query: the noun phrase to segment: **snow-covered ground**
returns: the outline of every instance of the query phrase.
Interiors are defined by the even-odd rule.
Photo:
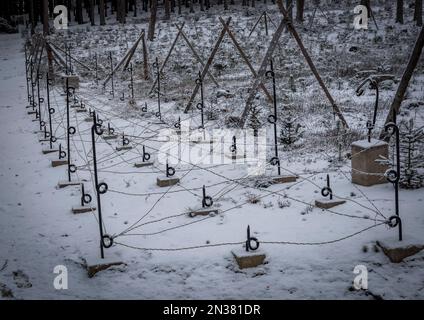
[[[394,189],[390,183],[365,188],[350,183],[350,160],[336,161],[337,151],[334,145],[326,142],[336,123],[325,126],[332,119],[331,112],[319,108],[308,114],[308,108],[319,102],[308,100],[299,110],[305,117],[302,124],[305,128],[303,147],[281,150],[283,174],[294,173],[299,175],[297,182],[258,188],[254,179],[241,179],[249,175],[248,166],[240,164],[198,164],[183,162],[175,166],[180,183],[172,188],[158,188],[156,178],[164,173],[165,164],[157,162],[163,142],[158,132],[168,126],[154,123],[156,119],[150,115],[140,116],[141,111],[119,100],[120,92],[128,83],[128,78],[117,80],[117,92],[114,99],[92,80],[83,80],[76,96],[88,107],[97,111],[105,125],[109,122],[118,134],[127,134],[133,149],[119,152],[115,150],[120,140],[106,141],[99,137],[96,143],[100,180],[108,183],[109,191],[101,196],[104,227],[108,234],[117,236],[113,247],[104,251],[107,258],[126,262],[125,266],[112,267],[88,279],[83,259],[98,259],[99,243],[97,212],[74,215],[70,209],[80,203],[80,186],[57,189],[57,181],[67,179],[65,166],[51,167],[51,160],[56,159],[58,154],[43,155],[41,151],[48,143],[39,144],[37,134],[38,122],[27,111],[23,39],[18,35],[0,35],[0,151],[0,228],[0,291],[10,289],[17,299],[81,299],[85,298],[150,299],[367,299],[379,297],[386,299],[424,299],[424,254],[420,253],[398,264],[390,263],[387,257],[375,247],[375,240],[397,238],[397,230],[380,223],[394,214]],[[85,190],[95,198],[92,175],[91,123],[84,121],[88,114],[71,111],[71,125],[75,126],[77,133],[71,137],[72,161],[78,168],[72,179],[85,180]],[[400,194],[400,211],[405,239],[414,238],[424,242],[423,189],[402,190]],[[256,268],[239,270],[230,250],[242,248],[241,244],[178,250],[186,247],[245,242],[247,225],[267,255],[266,264]],[[372,104],[374,97],[370,94],[350,101],[355,88],[346,81],[340,85],[333,83],[336,100],[344,102],[346,116],[353,128],[362,127],[361,137],[368,112],[353,109],[357,100],[364,104]],[[183,94],[174,99],[168,97],[184,91],[168,76],[164,81],[167,89],[161,109],[168,123],[173,123],[179,116],[184,117],[179,104],[189,96]],[[51,105],[57,110],[53,116],[53,125],[58,142],[66,146],[64,126],[65,102],[61,87],[58,83],[51,92]],[[319,198],[328,173],[336,197],[343,198],[347,202],[329,211],[313,207],[314,201]],[[221,213],[215,216],[189,218],[186,213],[189,209],[201,206],[203,184]],[[365,264],[369,273],[369,291],[353,291],[354,267]],[[156,111],[155,97],[145,94],[152,84],[137,80],[138,105],[148,102],[149,112]],[[68,268],[69,290],[56,290],[53,284],[57,264]],[[312,78],[305,78],[306,88],[314,86],[312,91],[285,94],[295,105],[304,94],[309,98],[320,94]],[[133,162],[140,162],[143,144],[156,162],[153,167],[135,168]],[[161,38],[162,50],[158,49],[163,60],[173,36],[166,35]],[[396,85],[382,93],[384,102],[391,101]],[[233,90],[245,72],[231,74],[236,80],[228,86]],[[410,99],[422,101],[422,89],[411,92]],[[244,105],[241,98],[226,103],[240,110]],[[419,73],[414,79],[414,87],[422,86],[423,77]],[[182,83],[191,88],[195,79],[188,76]],[[79,58],[86,63],[87,50],[81,50]],[[219,126],[221,119],[208,121],[210,127]],[[199,122],[198,113],[189,113],[189,118]],[[277,173],[273,167],[266,171],[268,175]],[[84,32],[75,30],[76,37],[83,37]],[[146,27],[144,23],[137,26],[137,30]],[[189,145],[200,150],[203,145]],[[208,88],[207,97],[215,92]],[[350,150],[348,141],[343,151]],[[274,151],[270,145],[268,155]],[[139,33],[130,33],[133,38]],[[278,244],[265,242],[286,242]]]

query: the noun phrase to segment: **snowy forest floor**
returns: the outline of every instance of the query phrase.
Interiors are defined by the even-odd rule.
[[[133,162],[139,161],[143,143],[156,161],[163,142],[158,133],[167,126],[155,124],[156,96],[147,94],[153,82],[142,80],[142,54],[139,48],[134,58],[136,108],[128,105],[128,73],[116,74],[114,99],[93,78],[74,64],[81,77],[78,99],[94,110],[121,135],[124,131],[134,149],[118,153],[114,150],[120,141],[96,140],[100,180],[108,182],[109,190],[102,198],[104,225],[109,234],[125,233],[116,240],[118,244],[104,251],[107,257],[124,261],[127,265],[110,268],[89,279],[83,265],[85,260],[99,256],[97,212],[75,215],[69,210],[80,202],[80,186],[56,189],[57,181],[66,179],[66,167],[51,168],[50,161],[58,155],[43,155],[36,133],[38,124],[27,112],[23,39],[18,35],[0,35],[0,182],[0,291],[10,290],[16,299],[83,299],[87,298],[126,299],[424,299],[424,252],[393,265],[375,245],[376,240],[397,238],[397,230],[378,223],[394,214],[394,190],[390,183],[365,188],[350,183],[350,161],[343,156],[350,151],[350,142],[365,136],[365,123],[371,113],[374,95],[369,89],[361,98],[355,95],[356,86],[367,75],[376,72],[393,74],[396,80],[387,84],[382,91],[376,133],[380,131],[417,32],[412,24],[391,27],[391,12],[378,5],[375,10],[381,31],[355,32],[348,24],[349,13],[330,9],[329,16],[337,27],[346,21],[342,28],[329,26],[322,16],[315,31],[301,29],[301,36],[351,127],[348,134],[340,133],[330,108],[294,43],[286,33],[275,56],[281,119],[291,115],[302,125],[304,133],[295,147],[280,147],[283,171],[299,175],[298,182],[257,188],[254,179],[242,179],[248,172],[245,165],[234,164],[193,166],[190,162],[175,165],[181,183],[171,188],[156,187],[156,177],[163,174],[164,165],[157,162],[150,168],[133,168]],[[101,80],[107,74],[108,56],[105,49],[113,51],[115,63],[148,25],[142,17],[135,23],[124,26],[110,25],[104,27],[74,26],[68,34],[52,36],[52,41],[62,47],[66,39],[78,60],[93,67],[94,52],[98,54]],[[250,80],[248,70],[226,38],[212,72],[230,94],[227,98],[216,95],[217,89],[205,81],[205,102],[217,114],[207,121],[208,128],[223,128],[228,117],[242,112]],[[184,46],[174,57],[163,78],[163,113],[166,123],[173,124],[178,117],[187,118],[182,112],[192,89],[199,68]],[[143,248],[177,248],[219,243],[244,241],[247,224],[260,242],[285,241],[305,244],[260,244],[267,255],[266,264],[256,268],[239,270],[230,251],[242,245],[176,251],[137,250],[122,245]],[[71,111],[71,123],[78,131],[72,138],[72,161],[78,169],[73,179],[85,180],[86,191],[94,197],[92,184],[90,123],[84,121],[88,114]],[[405,237],[424,241],[423,189],[411,190],[400,189],[400,209]],[[220,22],[210,13],[187,15],[187,32],[205,59],[220,29]],[[259,15],[238,14],[233,9],[234,29],[250,57],[260,57],[269,39],[262,31],[254,32],[250,41],[246,35]],[[423,124],[423,62],[422,58],[412,80],[400,119],[414,117],[417,126]],[[171,23],[159,22],[157,40],[149,46],[150,61],[157,55],[162,62],[176,33]],[[58,142],[66,145],[64,129],[65,99],[58,83],[51,92],[51,104],[56,110],[52,120]],[[331,178],[334,193],[348,202],[330,212],[313,206],[328,173]],[[216,216],[191,218],[184,214],[188,209],[200,205],[203,184],[222,212]],[[369,290],[352,291],[353,271],[356,265],[366,265],[369,273]],[[69,290],[54,289],[54,268],[57,264],[68,267]],[[308,245],[342,238],[372,226],[373,228],[350,238],[330,244]],[[342,135],[343,160],[337,161],[337,140]],[[195,109],[188,118],[198,124],[200,116]],[[258,96],[257,106],[267,105],[264,97]],[[263,108],[262,123],[266,125],[267,109]],[[268,130],[267,144],[272,145],[272,131]],[[140,115],[145,102],[148,106],[148,114]],[[251,59],[255,68],[259,66],[261,58]],[[295,81],[295,91],[288,80],[290,73]],[[267,168],[267,175],[275,175],[275,168]],[[134,225],[141,226],[128,233],[127,228]],[[277,22],[278,12],[270,10]],[[273,151],[270,146],[267,151],[269,157]],[[122,91],[126,100],[120,101]]]

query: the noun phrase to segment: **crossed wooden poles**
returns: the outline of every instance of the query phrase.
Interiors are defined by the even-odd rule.
[[[201,75],[202,80],[209,72],[209,68],[223,39],[227,33],[242,58],[249,68],[254,78],[254,80],[248,96],[244,110],[239,121],[239,127],[243,127],[252,106],[254,98],[260,87],[270,102],[274,102],[272,97],[264,85],[265,75],[269,61],[285,28],[288,29],[296,41],[304,57],[310,68],[324,92],[332,107],[334,112],[340,119],[345,126],[349,127],[341,112],[319,74],[300,37],[293,25],[291,20],[281,0],[277,1],[283,18],[274,33],[258,71],[254,69],[248,57],[243,50],[229,27],[231,21],[231,17],[225,21],[220,17],[219,19],[223,27],[207,61],[202,70]],[[200,85],[196,84],[189,101],[184,111],[186,114],[192,106],[193,101],[199,90]]]

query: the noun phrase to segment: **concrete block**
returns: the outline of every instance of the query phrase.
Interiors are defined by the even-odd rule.
[[[298,177],[294,175],[280,175],[282,176],[277,176],[272,178],[273,183],[276,184],[285,183],[296,182],[296,181]]]
[[[107,134],[109,135],[104,135],[103,138],[105,140],[110,140],[117,139],[118,135],[114,134]]]
[[[140,168],[153,165],[153,162],[146,162],[148,161],[144,162],[136,163],[135,162],[134,167],[139,168]]]
[[[68,161],[66,160],[60,159],[58,160],[52,160],[51,164],[53,168],[54,167],[61,166],[63,165],[67,165],[68,163]]]
[[[79,77],[76,75],[65,75],[62,77],[63,83],[63,85],[66,89],[66,78],[68,78],[68,83],[69,87],[74,87],[72,88],[78,89],[79,87]]]
[[[398,241],[397,237],[390,238],[382,240],[379,240],[375,243],[382,249],[384,254],[388,257],[391,262],[396,263],[402,262],[406,258],[410,256],[414,255],[424,249],[424,241],[421,241],[407,235],[402,241]]]
[[[46,148],[48,149],[42,149],[42,153],[44,154],[48,154],[51,153],[58,152],[58,149],[52,148],[53,149]]]
[[[389,165],[380,163],[376,161],[382,157],[388,158],[388,144],[384,141],[373,139],[369,143],[367,139],[353,142],[351,146],[351,151],[352,155],[351,162],[352,171],[351,174],[353,183],[365,186],[371,186],[377,184],[386,183],[387,181],[384,174],[389,167]]]
[[[82,113],[87,112],[87,109],[85,108],[78,107],[80,108],[76,108],[75,111],[78,113]]]
[[[245,155],[242,153],[228,153],[227,152],[226,157],[233,160],[244,159],[245,159]]]
[[[166,187],[171,186],[176,184],[181,180],[177,177],[168,177],[164,176],[162,177],[158,177],[157,180],[157,185],[160,187]]]
[[[203,216],[207,216],[209,215],[214,216],[218,214],[219,212],[220,211],[216,208],[200,208],[194,210],[189,213],[189,217]]]
[[[264,263],[265,257],[266,259],[266,254],[261,250],[260,249],[253,251],[245,251],[245,249],[239,249],[237,250],[233,250],[232,253],[240,269],[251,268],[256,267]]]
[[[79,214],[84,213],[91,212],[97,209],[95,207],[87,206],[75,206],[77,207],[72,207],[72,212],[75,214]]]
[[[323,198],[321,199],[315,200],[315,206],[319,208],[325,209],[329,209],[331,208],[345,203],[347,201],[334,199],[332,200],[324,198]]]
[[[86,266],[88,274],[88,277],[91,278],[96,274],[101,271],[105,270],[113,266],[124,265],[126,264],[121,261],[115,260],[108,258],[102,259],[98,258],[100,259],[86,259]]]
[[[64,180],[65,181],[60,181],[58,182],[58,186],[59,188],[63,188],[69,186],[81,185],[82,183],[83,182],[78,180],[74,181],[70,181]]]
[[[124,146],[120,146],[116,147],[116,151],[120,151],[133,149],[132,148],[132,146],[126,145]]]

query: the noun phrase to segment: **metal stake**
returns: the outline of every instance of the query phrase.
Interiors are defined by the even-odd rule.
[[[281,175],[281,170],[279,157],[278,152],[277,131],[277,109],[276,94],[276,90],[275,75],[273,67],[273,61],[271,57],[270,62],[270,70],[267,71],[266,74],[267,77],[272,79],[273,89],[273,100],[274,114],[268,116],[268,122],[272,124],[273,124],[274,134],[274,143],[275,155],[270,161],[272,165],[277,165],[278,171],[278,175]]]

